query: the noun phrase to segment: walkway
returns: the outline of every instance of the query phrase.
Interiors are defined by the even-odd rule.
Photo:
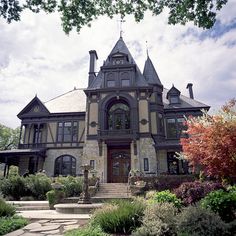
[[[54,210],[28,210],[26,211],[18,211],[17,214],[22,216],[25,218],[29,219],[30,223],[23,228],[10,233],[4,236],[62,236],[66,231],[78,228],[84,225],[89,221],[90,215],[86,214],[63,214],[59,213]]]

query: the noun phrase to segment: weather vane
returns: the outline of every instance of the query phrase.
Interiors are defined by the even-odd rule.
[[[124,31],[122,29],[122,23],[126,22],[125,21],[123,16],[121,16],[120,19],[116,20],[119,22],[119,28],[120,36],[122,39],[122,35]]]

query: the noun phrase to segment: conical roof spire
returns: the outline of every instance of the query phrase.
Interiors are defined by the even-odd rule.
[[[156,71],[150,58],[149,59],[149,55],[147,55],[147,59],[145,63],[144,68],[143,74],[145,77],[148,83],[150,84],[163,86]]]

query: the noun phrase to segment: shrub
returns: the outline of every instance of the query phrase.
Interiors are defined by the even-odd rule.
[[[102,231],[99,227],[83,227],[85,228],[81,228],[74,230],[66,232],[65,236],[107,236],[107,234]]]
[[[18,229],[23,227],[24,226],[28,224],[27,220],[21,217],[17,216],[12,216],[14,217],[4,217],[0,218],[0,235],[4,235]]]
[[[63,191],[65,192],[66,197],[70,197],[79,196],[81,194],[83,185],[83,179],[82,177],[78,177],[68,176],[66,177],[57,177],[55,181],[61,184],[62,184]]]
[[[173,204],[169,203],[159,203],[157,204],[151,205],[147,207],[147,208],[144,212],[144,216],[142,222],[142,226],[135,231],[132,235],[137,236],[148,236],[146,235],[161,236],[176,235],[176,216],[178,211],[174,206]]]
[[[3,199],[0,199],[0,217],[11,216],[13,216],[14,215],[16,211],[15,207],[11,205],[6,203]]]
[[[51,179],[49,178],[44,174],[39,173],[39,174],[34,175],[30,175],[30,176],[25,178],[27,189],[28,187],[29,193],[35,200],[45,200],[46,198],[46,193],[52,189],[51,184]]]
[[[96,210],[92,218],[91,223],[92,226],[99,226],[104,232],[109,233],[113,233],[128,234],[132,232],[132,230],[133,230],[141,225],[141,220],[145,206],[140,202],[142,201],[135,201],[131,202],[126,200],[119,200],[121,201],[116,201],[106,205],[101,209]]]
[[[5,197],[11,198],[14,200],[21,200],[19,199],[23,196],[29,195],[29,192],[26,186],[25,178],[22,177],[18,175],[12,175],[8,178],[4,178],[1,182],[0,187],[0,189],[2,193]]]
[[[204,182],[196,181],[194,182],[188,182],[181,184],[182,185],[178,188],[174,190],[174,192],[178,198],[179,198],[183,201],[184,205],[186,205],[193,204],[197,202],[207,195],[210,192],[214,190],[221,189],[223,189],[223,187],[220,183],[210,182]]]
[[[178,235],[204,236],[227,235],[228,235],[227,226],[221,219],[218,215],[213,212],[212,211],[200,208],[198,207],[190,206],[185,209],[178,215],[177,220]]]
[[[156,176],[151,177],[143,176],[133,176],[129,178],[129,181],[131,185],[135,185],[133,184],[138,181],[143,181],[147,183],[145,187],[145,189],[146,191],[151,190],[155,190],[159,191],[168,190],[166,189],[172,190],[180,186],[181,184],[185,182],[189,182],[194,181],[195,177],[192,175],[162,175],[164,174]]]
[[[157,192],[149,201],[149,203],[164,203],[166,202],[174,204],[175,207],[180,208],[182,204],[180,199],[177,198],[175,194],[172,193],[168,190],[164,190],[166,191]]]
[[[63,191],[54,189],[46,193],[47,201],[48,199],[50,209],[54,209],[54,205],[61,202],[64,197],[65,197],[65,193]]]
[[[233,221],[236,217],[236,192],[234,191],[229,191],[229,192],[222,190],[218,190],[210,193],[201,201],[201,206],[204,208],[208,208],[215,212],[219,214],[222,219],[226,222],[228,222]]]

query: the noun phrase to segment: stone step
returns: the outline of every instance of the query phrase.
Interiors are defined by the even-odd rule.
[[[49,210],[49,206],[48,201],[7,201],[7,203],[8,203],[15,206],[17,211],[34,210]]]

